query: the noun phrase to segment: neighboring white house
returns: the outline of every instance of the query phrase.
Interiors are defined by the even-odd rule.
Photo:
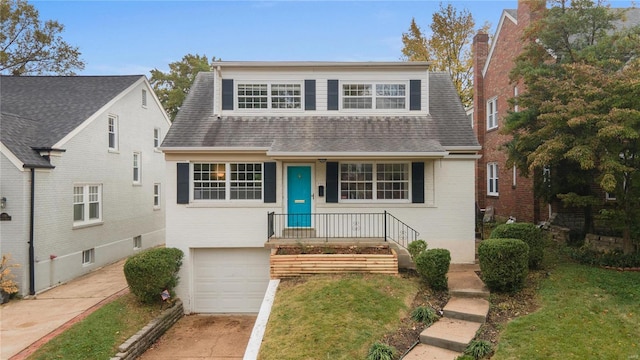
[[[0,78],[1,109],[0,130],[0,198],[2,202],[0,229],[0,253],[11,255],[20,268],[12,269],[17,276],[21,294],[33,294],[128,256],[141,249],[163,244],[165,239],[165,161],[159,146],[171,124],[145,76],[4,76]]]
[[[474,169],[479,147],[466,114],[448,74],[428,71],[428,63],[421,62],[219,62],[213,72],[199,73],[162,146],[167,163],[167,246],[181,248],[185,253],[178,292],[187,312],[257,312],[269,280],[269,250],[264,247],[269,235],[279,236],[288,229],[308,228],[311,237],[325,237],[327,230],[326,214],[368,214],[388,212],[418,232],[431,248],[448,248],[455,263],[474,263],[474,235]],[[345,215],[347,232],[378,228],[383,224]]]

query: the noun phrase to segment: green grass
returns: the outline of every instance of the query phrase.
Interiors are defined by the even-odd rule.
[[[303,279],[282,282],[277,293],[259,356],[260,360],[284,359],[364,359],[370,346],[400,324],[401,318],[407,314],[410,305],[418,290],[418,280],[384,275],[365,275],[350,274],[337,276],[316,276]]]
[[[553,268],[549,277],[542,281],[538,295],[542,306],[537,312],[514,320],[507,325],[500,338],[496,353],[492,359],[498,360],[503,359],[640,359],[640,272],[619,272],[564,262]]]
[[[131,294],[127,294],[102,307],[83,320],[77,323],[47,343],[27,359],[33,360],[56,359],[74,360],[97,359],[109,359],[117,353],[117,347],[142,328],[152,319],[160,313],[160,305],[143,305]]]

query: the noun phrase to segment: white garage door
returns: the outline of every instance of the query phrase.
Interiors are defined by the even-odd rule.
[[[196,249],[193,254],[194,278],[194,312],[203,313],[257,313],[259,309],[269,282],[269,250],[262,248],[244,248],[218,249]]]

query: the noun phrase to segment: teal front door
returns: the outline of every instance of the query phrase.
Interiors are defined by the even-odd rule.
[[[288,214],[287,227],[311,227],[311,166],[287,166],[287,210]]]

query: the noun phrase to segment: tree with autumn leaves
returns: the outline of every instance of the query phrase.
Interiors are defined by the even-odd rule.
[[[522,81],[527,88],[513,102],[518,104],[520,111],[508,113],[504,130],[513,137],[505,146],[511,163],[515,164],[523,174],[542,174],[544,169],[550,169],[549,176],[534,176],[538,184],[537,197],[544,196],[550,200],[559,199],[566,205],[585,208],[587,232],[592,224],[590,208],[603,203],[602,191],[615,197],[612,210],[605,210],[593,217],[605,218],[622,232],[625,252],[634,251],[634,240],[640,240],[640,55],[640,27],[615,28],[615,23],[625,19],[624,11],[611,9],[603,3],[589,0],[554,0],[539,22],[533,23],[525,35],[526,47],[517,59],[511,78],[515,82]],[[594,191],[593,184],[600,188],[600,192]]]
[[[466,9],[459,11],[449,3],[446,7],[440,4],[439,10],[432,15],[432,21],[430,25],[432,37],[425,37],[421,28],[416,24],[415,17],[411,22],[409,31],[401,36],[404,46],[402,50],[404,60],[412,61],[428,61],[432,64],[431,69],[435,71],[445,71],[449,73],[464,106],[468,107],[472,104],[473,98],[472,68],[473,62],[471,47],[473,37],[476,32],[474,19],[470,12]],[[486,32],[490,26],[486,24],[479,30]]]

